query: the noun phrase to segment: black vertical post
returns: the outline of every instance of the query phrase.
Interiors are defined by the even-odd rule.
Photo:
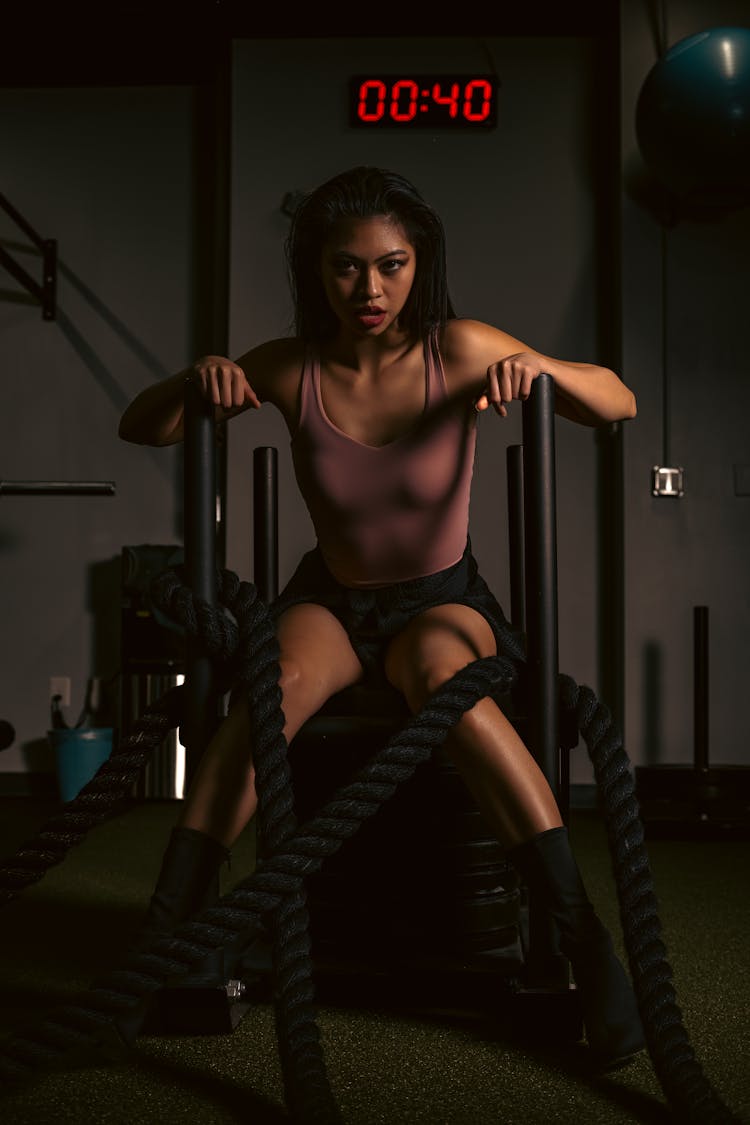
[[[694,764],[696,771],[707,772],[709,767],[709,713],[708,700],[709,668],[708,643],[708,606],[693,606],[694,624]]]
[[[193,197],[194,214],[191,270],[193,281],[191,355],[229,355],[229,294],[231,142],[231,42],[223,37],[214,40],[202,66],[201,81],[194,86],[193,113]],[[225,566],[226,549],[227,437],[226,426],[216,432],[217,509],[216,518],[216,549],[218,566]]]
[[[513,627],[521,633],[525,628],[525,579],[524,546],[523,489],[523,447],[519,445],[508,446],[506,453],[507,487],[508,499],[510,603],[510,617]]]
[[[596,428],[597,463],[597,515],[599,531],[598,574],[598,657],[601,694],[621,730],[624,724],[624,619],[624,559],[625,555],[624,518],[623,423],[615,422]]]
[[[253,454],[253,578],[260,597],[267,605],[278,595],[278,521],[277,450],[273,447],[257,447]]]
[[[529,737],[530,747],[556,798],[560,803],[558,715],[558,671],[556,493],[554,419],[554,383],[551,377],[543,374],[534,381],[532,394],[523,405],[524,479],[527,656],[530,694]]]
[[[216,533],[216,456],[214,410],[191,380],[185,383],[184,455],[184,541],[186,582],[196,599],[214,606],[217,602]],[[219,714],[212,664],[199,642],[188,636],[186,643],[185,661],[186,677],[186,708],[181,737],[186,750],[186,782],[189,786],[199,760],[217,726]]]
[[[550,375],[540,374],[534,382],[531,395],[523,405],[523,491],[526,588],[525,592],[528,686],[528,746],[545,776],[565,818],[567,810],[561,791],[558,725],[558,658],[556,499],[554,408],[554,383]],[[531,895],[529,902],[529,942],[527,980],[530,987],[566,993],[569,983],[569,963],[557,950],[555,925],[547,911]]]

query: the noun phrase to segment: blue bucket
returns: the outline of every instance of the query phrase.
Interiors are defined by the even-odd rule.
[[[113,735],[113,728],[92,728],[86,729],[65,728],[48,731],[48,740],[55,752],[60,795],[64,803],[73,800],[79,792],[95,775],[100,767],[109,757],[112,749]]]

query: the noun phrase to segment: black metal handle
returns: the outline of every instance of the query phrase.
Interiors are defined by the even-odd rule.
[[[515,445],[507,447],[506,460],[508,510],[508,533],[510,596],[510,620],[516,630],[523,632],[525,628],[525,586],[524,538],[523,445]]]
[[[708,606],[693,606],[694,678],[694,763],[696,771],[705,772],[709,769],[709,612]]]
[[[40,480],[0,480],[0,494],[7,495],[115,495],[115,481],[62,481]]]
[[[555,390],[552,377],[543,373],[534,380],[531,396],[523,403],[523,465],[525,576],[525,601],[530,707],[528,743],[558,802],[562,802],[559,765],[558,702],[557,697],[559,664],[558,641],[556,499],[554,408]]]
[[[185,580],[196,598],[213,605],[217,605],[216,490],[216,450],[214,408],[190,380],[186,380],[184,398],[184,534]],[[210,657],[202,653],[196,640],[188,638],[186,642],[185,663],[187,685],[185,718],[180,737],[186,751],[186,784],[189,784],[199,760],[218,724],[219,712],[214,672]]]
[[[256,447],[253,455],[253,580],[262,600],[268,604],[275,599],[278,593],[278,456],[275,447]]]

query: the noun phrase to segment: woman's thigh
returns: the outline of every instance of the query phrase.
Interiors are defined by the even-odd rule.
[[[429,609],[416,616],[390,644],[385,656],[385,672],[390,683],[404,694],[412,710],[419,708],[430,694],[459,670],[475,660],[497,654],[495,638],[489,623],[479,612],[465,605],[450,603]]]
[[[345,629],[335,616],[326,608],[313,603],[299,603],[283,612],[278,619],[276,631],[280,652],[281,679],[280,683],[287,722],[294,726],[299,725],[318,710],[332,695],[357,682],[362,678],[363,670]]]

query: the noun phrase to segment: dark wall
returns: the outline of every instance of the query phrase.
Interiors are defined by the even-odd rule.
[[[600,224],[597,98],[607,97],[609,76],[602,76],[592,38],[539,37],[495,39],[432,38],[236,41],[233,70],[231,349],[236,356],[269,336],[285,334],[291,315],[281,248],[289,224],[281,206],[287,193],[311,187],[336,171],[360,162],[380,163],[408,175],[440,211],[446,226],[451,293],[459,313],[493,322],[539,350],[572,359],[596,360],[601,357],[609,287],[599,285],[598,229]],[[598,681],[597,587],[598,539],[596,434],[562,420],[557,427],[559,485],[560,660],[578,679],[594,684]],[[498,128],[481,136],[467,132],[369,133],[349,127],[347,111],[348,75],[405,67],[424,73],[496,70],[501,85]],[[253,446],[270,444],[278,447],[281,471],[281,580],[287,579],[301,552],[313,545],[312,529],[292,479],[287,435],[279,418],[270,409],[242,416],[228,427],[229,457],[228,531],[229,565],[245,573],[250,565],[250,471]],[[518,406],[505,421],[490,413],[481,419],[471,517],[472,543],[482,569],[504,605],[509,607],[505,456],[507,446],[521,440],[521,414]],[[587,777],[585,761],[575,764]]]
[[[750,547],[745,495],[736,490],[748,463],[748,387],[743,328],[750,230],[747,207],[708,221],[681,220],[667,231],[637,185],[644,176],[633,127],[636,97],[659,52],[659,33],[666,44],[716,24],[748,26],[745,3],[657,4],[597,5],[594,20],[583,6],[537,5],[493,13],[460,47],[464,59],[485,61],[488,40],[503,77],[504,121],[495,147],[381,145],[372,150],[332,123],[351,62],[343,51],[359,33],[350,16],[329,8],[288,42],[282,16],[247,16],[244,4],[112,5],[67,5],[51,14],[30,6],[5,18],[0,133],[4,161],[2,190],[44,236],[60,240],[59,313],[50,324],[9,276],[0,281],[0,326],[7,379],[1,416],[4,477],[114,478],[115,499],[3,499],[0,521],[3,575],[4,672],[0,716],[14,723],[19,737],[0,763],[9,772],[50,765],[44,747],[50,675],[72,675],[74,711],[88,674],[117,674],[117,613],[110,603],[122,544],[173,541],[182,534],[179,451],[137,450],[118,441],[115,427],[124,404],[140,388],[209,349],[237,351],[288,324],[279,247],[285,229],[280,196],[373,151],[410,172],[441,207],[449,228],[453,290],[462,311],[496,321],[545,351],[612,363],[638,394],[639,416],[619,436],[624,462],[622,549],[611,562],[624,575],[624,602],[613,605],[601,553],[610,484],[600,436],[560,423],[561,663],[573,675],[615,695],[620,689],[606,650],[621,628],[627,748],[635,761],[686,761],[692,749],[692,607],[710,606],[711,753],[716,762],[747,760],[741,721]],[[255,146],[234,132],[234,180],[225,184],[229,162],[227,66],[232,44],[318,74],[304,38],[325,38],[333,84],[318,82],[311,97],[329,124],[292,145],[271,118]],[[229,483],[230,561],[247,571],[247,451],[257,439],[239,421]],[[491,580],[506,602],[503,497],[489,488],[473,533]],[[428,56],[454,65],[460,26],[435,27],[431,42],[407,23],[384,47],[408,52],[411,30]],[[651,467],[662,459],[665,424],[670,432],[671,457],[685,468],[686,496],[676,501],[651,497]],[[481,434],[478,481],[500,479],[505,441],[516,439],[518,421],[511,418],[498,445],[490,425]],[[34,273],[38,253],[4,217],[0,241]],[[307,542],[310,529],[302,515],[283,531],[286,561]],[[238,70],[234,98],[244,127],[249,79]],[[524,54],[537,52],[542,82],[520,73]],[[615,190],[608,195],[609,160],[614,160]],[[271,427],[266,436],[284,446],[286,436]],[[670,376],[665,416],[664,371]]]
[[[631,4],[623,7],[622,192],[622,310],[623,374],[639,396],[639,416],[625,436],[626,693],[628,746],[638,762],[688,762],[693,756],[693,607],[709,607],[709,752],[714,764],[748,762],[747,740],[742,716],[747,677],[745,651],[750,625],[747,575],[750,571],[750,497],[735,482],[750,460],[750,384],[745,337],[745,307],[750,277],[750,207],[702,208],[675,202],[680,184],[670,187],[668,209],[638,148],[634,112],[643,83],[665,49],[709,28],[738,26],[750,29],[750,14],[745,3],[692,3],[665,5],[666,26],[655,20],[656,6]],[[651,468],[668,460],[684,469],[685,495],[677,500],[652,497]],[[710,83],[710,75],[696,67],[696,82]],[[697,132],[692,158],[702,160]]]

